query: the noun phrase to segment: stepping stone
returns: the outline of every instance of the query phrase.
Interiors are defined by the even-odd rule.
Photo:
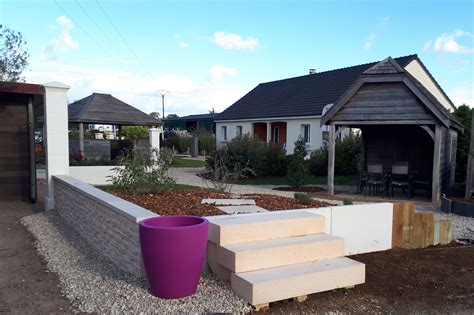
[[[244,205],[242,206],[222,206],[216,207],[220,210],[228,214],[251,213],[266,212],[268,212],[269,211],[265,209],[258,206],[252,205]]]
[[[255,201],[251,199],[203,199],[201,203],[202,204],[225,205],[256,205]]]

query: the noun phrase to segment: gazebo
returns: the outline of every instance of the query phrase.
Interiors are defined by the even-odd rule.
[[[68,107],[69,123],[77,123],[79,127],[79,149],[82,154],[84,153],[84,124],[94,124],[113,125],[118,126],[119,134],[120,135],[121,126],[139,126],[162,127],[162,122],[126,103],[116,98],[109,94],[97,93],[91,95],[72,103]]]
[[[321,125],[329,125],[328,194],[334,195],[335,138],[345,128],[360,128],[362,135],[361,169],[366,170],[369,163],[380,163],[387,172],[397,163],[402,161],[408,164],[411,170],[415,171],[419,180],[431,186],[431,197],[433,202],[439,202],[441,194],[447,192],[454,182],[457,140],[458,132],[463,132],[463,126],[419,81],[401,67],[396,61],[389,57],[368,69],[354,82],[321,119]]]

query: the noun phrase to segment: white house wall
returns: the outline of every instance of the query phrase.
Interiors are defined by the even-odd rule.
[[[252,123],[258,123],[287,122],[287,154],[292,154],[294,147],[294,142],[297,140],[301,133],[301,125],[308,124],[310,125],[310,142],[307,148],[310,152],[318,149],[323,145],[322,132],[320,124],[320,118],[281,118],[279,119],[272,119],[249,121],[218,122],[216,122],[216,137],[217,147],[222,147],[227,142],[223,140],[222,130],[222,126],[227,126],[227,141],[231,140],[237,136],[237,126],[242,126],[242,130],[243,134],[253,134]],[[348,128],[341,133],[343,137],[349,134]]]
[[[447,98],[443,94],[420,64],[417,60],[413,60],[404,68],[412,75],[421,83],[422,83],[425,88],[427,88],[430,93],[433,94],[440,103],[451,112],[454,110]]]

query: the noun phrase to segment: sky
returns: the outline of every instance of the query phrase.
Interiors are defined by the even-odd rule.
[[[46,0],[0,0],[0,23],[23,34],[30,56],[28,69],[24,74],[27,82],[38,83],[57,81],[70,85],[68,97],[71,102],[87,96],[93,92],[108,93],[146,112],[161,111],[161,92],[165,91],[165,114],[174,113],[180,116],[224,110],[260,83],[308,74],[309,68],[315,68],[318,72],[381,60],[389,56],[397,57],[416,53],[457,107],[464,103],[474,106],[474,1],[447,0],[443,1],[289,1],[278,0],[218,1]]]

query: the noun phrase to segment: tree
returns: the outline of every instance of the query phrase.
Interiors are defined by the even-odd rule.
[[[121,130],[121,133],[124,138],[128,140],[133,140],[134,142],[138,140],[147,139],[149,138],[149,132],[147,128],[143,126],[123,126]]]
[[[293,187],[300,187],[304,185],[308,182],[309,176],[309,167],[305,160],[306,154],[307,154],[305,141],[301,137],[294,143],[295,145],[293,155],[289,157],[288,167],[287,172],[287,180],[289,185]]]
[[[29,54],[25,47],[27,43],[23,39],[22,34],[0,24],[0,81],[18,82],[24,79],[21,75],[28,65],[28,60]]]
[[[463,105],[457,108],[452,114],[461,122],[464,127],[464,133],[458,133],[457,149],[456,158],[456,182],[463,182],[465,179],[467,167],[467,161],[469,153],[470,148],[471,134],[471,123],[473,110],[467,105],[463,104]]]
[[[151,112],[149,115],[154,118],[159,120],[161,116],[159,112]]]
[[[166,118],[169,119],[173,118],[177,118],[180,117],[176,114],[168,114]]]

